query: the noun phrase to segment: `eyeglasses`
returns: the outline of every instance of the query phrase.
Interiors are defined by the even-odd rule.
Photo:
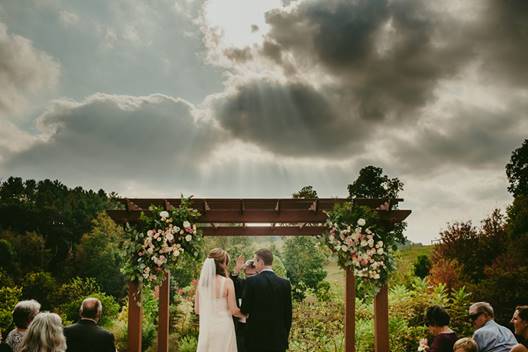
[[[468,316],[471,322],[473,322],[483,313],[481,312],[476,312],[478,313],[469,314]]]

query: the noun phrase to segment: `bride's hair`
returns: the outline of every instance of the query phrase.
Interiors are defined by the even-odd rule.
[[[228,253],[224,250],[220,248],[214,248],[209,252],[208,257],[214,259],[215,263],[216,273],[225,277],[227,277],[227,266],[229,263],[229,258],[230,260]],[[222,265],[225,264],[225,267]]]

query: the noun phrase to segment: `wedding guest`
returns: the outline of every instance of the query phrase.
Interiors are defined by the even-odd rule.
[[[15,328],[7,335],[5,343],[10,346],[13,352],[19,352],[20,350],[22,341],[29,325],[37,314],[39,313],[41,305],[35,300],[25,300],[19,302],[16,304],[12,313],[13,321]]]
[[[12,352],[12,351],[9,345],[7,345],[3,339],[2,334],[0,331],[0,352]]]
[[[510,352],[517,342],[512,332],[507,328],[494,322],[494,312],[492,306],[486,302],[478,302],[473,304],[469,308],[469,316],[473,324],[476,329],[473,335],[473,338],[477,344],[479,352]]]
[[[513,315],[511,322],[513,324],[515,333],[519,339],[519,343],[512,348],[511,352],[528,352],[528,305],[522,306],[517,306]]]
[[[430,307],[426,310],[425,319],[429,331],[433,336],[432,342],[424,339],[419,343],[429,352],[453,352],[453,346],[458,337],[455,332],[449,328],[450,317],[446,310],[438,305],[435,305]]]
[[[102,304],[100,299],[88,297],[82,303],[80,309],[80,319],[77,323],[67,326],[64,330],[68,347],[67,352],[114,352],[116,349],[114,336],[112,333],[97,325],[102,314]]]
[[[61,318],[55,313],[44,312],[38,314],[33,320],[29,326],[22,342],[20,352],[39,352],[43,351],[50,352],[66,352],[66,341],[63,333],[62,322]]]
[[[478,348],[476,343],[472,338],[466,337],[458,340],[454,343],[453,348],[453,352],[478,352]]]

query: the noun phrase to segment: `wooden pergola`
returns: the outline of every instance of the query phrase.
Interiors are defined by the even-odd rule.
[[[335,204],[349,202],[351,199],[337,198],[328,198],[311,200],[301,199],[258,199],[209,198],[205,199],[192,199],[191,206],[202,214],[198,221],[198,225],[205,236],[294,236],[321,235],[325,230],[324,224],[327,218],[325,211],[332,210]],[[138,222],[141,212],[148,213],[149,205],[156,205],[168,210],[179,206],[181,199],[174,198],[150,199],[129,198],[120,200],[125,207],[125,210],[107,210],[108,215],[117,223],[121,224]],[[375,352],[389,352],[388,305],[388,289],[386,285],[379,291],[374,301],[375,319]],[[130,352],[141,352],[142,327],[142,309],[136,300],[137,294],[137,283],[129,282],[128,342]],[[391,227],[407,218],[412,211],[396,209],[396,205],[403,199],[353,199],[354,204],[367,206],[378,211],[383,226]],[[355,352],[355,280],[352,270],[346,270],[345,317],[345,352]],[[169,322],[169,289],[170,275],[168,272],[159,290],[158,352],[168,352]]]

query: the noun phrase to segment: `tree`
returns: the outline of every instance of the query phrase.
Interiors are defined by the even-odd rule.
[[[423,279],[429,274],[432,264],[428,256],[426,255],[419,255],[414,264],[414,274],[422,279]]]
[[[513,151],[510,161],[506,166],[506,173],[510,184],[508,187],[508,191],[512,193],[516,197],[523,195],[528,196],[528,139],[525,139],[521,147]]]
[[[399,192],[403,190],[403,183],[397,178],[390,178],[386,175],[383,175],[383,169],[375,166],[368,166],[362,169],[361,169],[358,177],[354,183],[348,185],[349,198],[368,198],[391,199],[397,198]]]
[[[117,298],[122,298],[126,290],[126,279],[120,271],[121,263],[120,250],[120,246],[123,236],[123,229],[112,221],[105,212],[101,212],[92,222],[93,229],[83,236],[76,250],[75,263],[77,274],[82,277],[93,277],[101,286],[103,290]]]
[[[302,187],[300,191],[292,194],[293,199],[316,199],[318,198],[317,191],[310,185]]]
[[[293,285],[296,285],[302,282],[308,288],[316,289],[319,283],[326,277],[327,273],[324,268],[327,258],[317,246],[318,242],[314,237],[296,236],[287,239],[284,244],[282,259],[287,272],[287,275]]]
[[[22,282],[23,289],[22,290],[22,295],[23,299],[36,299],[42,306],[42,310],[50,310],[53,306],[53,299],[57,286],[56,280],[54,278],[49,272],[36,272],[34,273],[28,273],[24,278]]]

